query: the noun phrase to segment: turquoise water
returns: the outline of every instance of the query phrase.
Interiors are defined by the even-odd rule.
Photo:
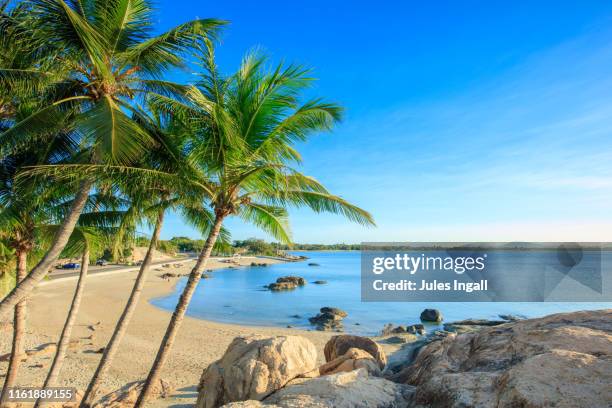
[[[420,322],[419,315],[424,308],[439,308],[447,322],[469,318],[486,318],[495,319],[500,314],[513,314],[536,317],[553,313],[579,310],[612,308],[612,303],[435,303],[387,302],[383,303],[361,302],[360,273],[360,252],[311,252],[305,253],[310,259],[305,262],[277,264],[265,267],[247,267],[215,270],[210,279],[201,280],[187,312],[188,316],[215,321],[247,325],[310,328],[307,318],[316,314],[322,306],[338,307],[348,312],[349,316],[343,321],[347,333],[374,335],[386,324],[411,324]],[[289,292],[272,292],[262,288],[279,277],[287,275],[303,276],[309,283],[305,286]],[[154,306],[173,311],[187,278],[182,278],[173,294],[152,300]],[[316,280],[325,280],[329,283],[325,285],[311,284]],[[308,266],[309,262],[317,263],[321,266]]]

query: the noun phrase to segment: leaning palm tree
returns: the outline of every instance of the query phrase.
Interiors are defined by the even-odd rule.
[[[135,119],[158,142],[158,148],[150,150],[139,164],[143,171],[140,177],[116,177],[113,181],[118,181],[124,194],[130,197],[131,205],[121,225],[120,231],[133,229],[138,221],[144,217],[154,226],[148,248],[135,280],[131,293],[109,341],[104,350],[102,357],[82,399],[82,406],[92,406],[98,393],[100,385],[112,363],[138,304],[158,242],[167,209],[187,201],[181,198],[191,197],[181,187],[180,176],[188,167],[182,156],[184,136],[172,120],[166,120],[152,109],[150,115],[138,111]],[[150,183],[142,184],[142,177],[147,177],[146,169],[177,175],[177,179],[170,182],[165,178],[156,178]],[[78,166],[69,171],[79,171]],[[151,197],[152,190],[157,193]],[[117,238],[123,237],[121,232]]]
[[[190,160],[198,164],[204,177],[200,183],[208,194],[214,217],[204,246],[182,292],[136,406],[145,406],[153,385],[157,383],[189,304],[225,219],[231,216],[237,216],[256,225],[283,242],[290,242],[286,207],[305,205],[318,212],[325,211],[341,214],[361,224],[373,224],[372,217],[367,212],[328,192],[321,184],[288,166],[299,161],[299,155],[292,145],[295,141],[304,140],[312,133],[329,130],[341,117],[341,108],[337,105],[319,100],[312,100],[301,103],[300,98],[303,91],[311,82],[309,71],[298,66],[278,66],[271,71],[265,70],[266,59],[256,54],[248,55],[235,75],[225,78],[220,75],[216,67],[211,43],[207,41],[202,60],[204,71],[199,82],[189,90],[187,103],[180,103],[161,96],[152,98],[160,109],[166,109],[192,125]]]
[[[99,192],[91,196],[86,208],[88,212],[81,214],[79,222],[63,252],[65,256],[73,256],[81,253],[81,263],[79,276],[67,317],[58,342],[55,356],[44,383],[44,388],[55,387],[63,364],[71,337],[72,330],[77,317],[87,278],[91,253],[98,253],[110,241],[110,237],[118,231],[116,227],[125,212],[120,209],[126,202],[116,198],[113,193],[101,188]],[[56,225],[45,226],[41,235],[48,239],[54,235],[53,230],[58,229]],[[62,213],[71,206],[64,202],[51,209],[60,214],[55,218],[62,218]],[[36,400],[35,407],[40,406],[41,400]]]
[[[128,165],[136,161],[143,152],[155,143],[150,137],[130,116],[135,101],[144,94],[172,95],[180,89],[179,85],[159,79],[170,68],[183,65],[183,55],[199,39],[213,35],[224,22],[212,19],[201,19],[182,24],[160,35],[152,36],[153,20],[151,2],[147,0],[31,0],[31,15],[36,21],[30,27],[35,37],[52,46],[46,58],[60,62],[67,70],[60,75],[42,70],[10,70],[10,80],[24,82],[25,78],[50,76],[54,79],[46,88],[47,94],[52,96],[50,102],[23,120],[12,123],[9,129],[0,135],[0,154],[9,149],[14,150],[23,148],[24,141],[31,145],[41,134],[57,127],[59,123],[69,122],[84,149],[79,159],[87,163]],[[52,244],[42,259],[18,285],[0,303],[0,316],[6,313],[29,294],[43,278],[66,244],[84,207],[95,180],[83,177],[72,207],[64,219]],[[0,73],[8,75],[0,66]]]
[[[81,227],[77,226],[74,231],[64,251],[64,254],[73,255],[77,253],[81,253],[81,259],[80,272],[71,304],[57,346],[56,352],[43,386],[44,388],[56,386],[71,338],[72,330],[77,317],[86,282],[90,260],[90,253],[99,251],[105,241],[105,237],[103,231],[92,227]],[[40,406],[41,400],[36,400],[35,407]]]

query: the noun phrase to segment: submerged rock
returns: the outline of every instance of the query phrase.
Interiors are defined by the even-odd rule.
[[[317,280],[312,283],[314,284],[321,285],[329,283],[327,281],[323,280]]]

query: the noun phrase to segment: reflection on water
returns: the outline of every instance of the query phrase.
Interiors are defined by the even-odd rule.
[[[311,328],[307,319],[316,314],[322,306],[340,307],[350,314],[344,321],[346,332],[371,335],[381,330],[386,323],[401,324],[418,323],[420,312],[425,308],[437,308],[441,310],[447,322],[469,318],[496,318],[500,314],[511,314],[535,317],[560,312],[593,309],[612,308],[612,303],[421,303],[405,302],[383,303],[363,303],[360,299],[360,252],[308,252],[309,260],[305,262],[276,264],[265,267],[247,267],[217,270],[211,273],[211,278],[201,281],[195,293],[187,314],[193,317],[222,322],[252,325]],[[295,275],[304,277],[309,283],[305,286],[289,292],[270,292],[262,287],[275,281],[279,276]],[[164,309],[173,310],[187,278],[182,278],[173,294],[152,300],[153,304]],[[324,280],[329,283],[323,285],[312,284],[317,280]],[[317,263],[321,266],[309,266],[308,263]]]

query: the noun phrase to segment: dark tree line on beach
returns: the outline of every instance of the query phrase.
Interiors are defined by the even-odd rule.
[[[220,73],[215,60],[215,48],[226,22],[218,19],[195,19],[161,34],[156,33],[154,10],[148,0],[34,0],[0,3],[0,268],[14,267],[15,285],[0,303],[0,316],[14,315],[12,351],[2,393],[19,383],[19,368],[24,349],[27,299],[61,256],[81,256],[81,273],[45,386],[61,384],[61,367],[87,279],[87,266],[92,253],[108,247],[118,250],[135,234],[137,225],[148,224],[152,229],[148,250],[120,318],[86,391],[81,406],[90,408],[99,397],[100,385],[108,371],[139,300],[167,212],[172,210],[201,232],[205,238],[135,406],[143,408],[171,350],[188,305],[215,244],[231,242],[229,232],[222,226],[228,217],[238,217],[259,227],[283,245],[291,242],[287,210],[291,207],[307,207],[316,212],[332,212],[364,225],[374,224],[370,214],[336,195],[298,169],[301,158],[295,144],[323,131],[330,131],[343,115],[341,106],[323,99],[303,99],[304,92],[313,82],[311,70],[299,65],[274,64],[258,51],[246,54],[235,73]],[[193,83],[175,83],[168,79],[173,69],[197,66],[198,73]]]

